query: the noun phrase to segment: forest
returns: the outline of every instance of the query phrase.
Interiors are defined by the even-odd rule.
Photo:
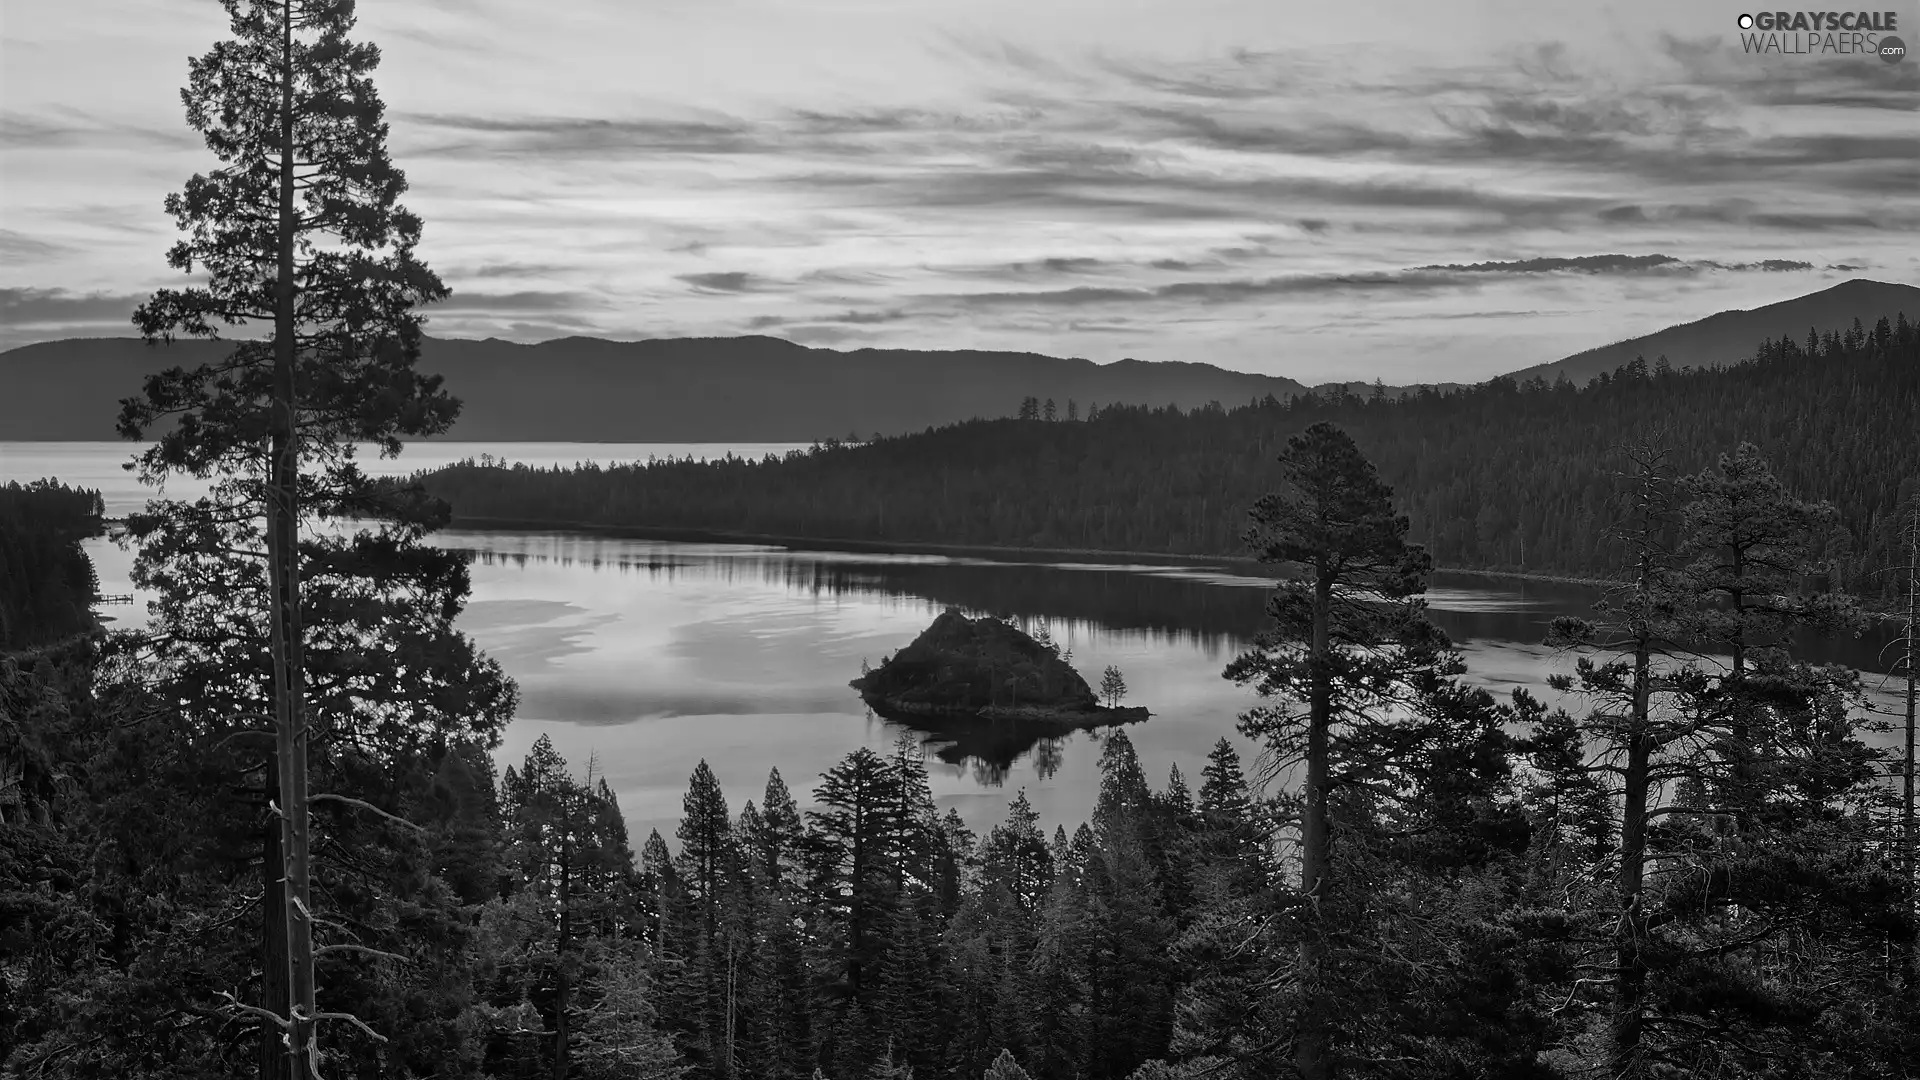
[[[104,533],[103,510],[98,492],[78,491],[44,481],[26,485],[10,482],[0,487],[0,649],[19,649],[44,644],[80,633],[92,625],[91,609],[98,591],[92,564],[78,548],[76,540]]]
[[[732,802],[703,761],[692,770],[676,834],[633,842],[595,762],[573,769],[544,738],[498,776],[491,752],[512,711],[512,687],[447,625],[466,587],[456,565],[413,576],[310,551],[315,773],[334,799],[315,818],[325,1010],[353,1021],[328,1039],[323,1076],[820,1078],[1577,1077],[1624,1057],[1619,1075],[1891,1077],[1920,1060],[1912,855],[1886,775],[1897,762],[1865,745],[1853,674],[1800,662],[1782,647],[1797,625],[1845,626],[1858,610],[1837,592],[1777,603],[1782,583],[1805,580],[1830,508],[1794,497],[1748,445],[1703,476],[1674,477],[1648,452],[1609,536],[1635,554],[1610,607],[1561,628],[1565,685],[1590,706],[1574,713],[1462,686],[1459,655],[1421,612],[1426,556],[1351,438],[1320,424],[1289,443],[1284,484],[1250,508],[1265,560],[1336,554],[1321,607],[1312,580],[1278,584],[1264,635],[1223,673],[1251,690],[1241,727],[1267,754],[1248,764],[1222,739],[1201,777],[1148,781],[1123,727],[1102,736],[1100,796],[1086,823],[1045,836],[1022,793],[985,837],[934,807],[919,739],[849,754],[799,799],[775,767],[756,797]],[[170,552],[143,571],[162,591],[152,632],[86,632],[0,658],[0,771],[15,777],[0,829],[0,1060],[30,1076],[276,1076],[278,1032],[246,1009],[269,990],[274,911],[261,903],[276,833],[238,709],[269,670],[244,616],[209,634],[240,593],[208,596],[197,586],[224,557],[157,543]],[[1317,533],[1315,499],[1331,495],[1368,516]],[[1732,646],[1739,667],[1689,663],[1687,644]],[[366,677],[367,652],[395,654],[414,675]],[[85,505],[84,496],[43,485],[29,496],[48,505]],[[1257,785],[1276,761],[1294,763],[1293,784]],[[427,604],[399,599],[430,580],[444,583]],[[1337,648],[1313,649],[1316,619]]]
[[[221,339],[225,353],[127,386],[116,424],[144,481],[201,477],[206,494],[152,500],[119,527],[148,619],[109,627],[83,543],[100,529],[100,494],[41,482],[0,492],[0,1075],[28,1080],[455,1080],[1384,1080],[1905,1078],[1920,1060],[1913,693],[1920,531],[1913,438],[1916,331],[1902,318],[1807,346],[1770,342],[1752,363],[1713,373],[1635,364],[1586,388],[1496,383],[1452,396],[1262,402],[1195,413],[1077,405],[775,461],[544,473],[470,465],[416,483],[368,478],[355,453],[447,433],[461,406],[419,362],[424,309],[450,292],[424,262],[372,75],[381,52],[354,39],[351,0],[229,0],[232,36],[192,63],[182,104],[218,163],[163,203],[183,235],[166,259],[194,283],[155,291],[133,314],[144,339]],[[1259,756],[1216,743],[1200,777],[1148,778],[1124,726],[1100,733],[1099,792],[1085,821],[1044,834],[1023,791],[983,837],[931,798],[923,742],[852,751],[825,772],[728,795],[704,761],[691,768],[678,828],[634,842],[599,761],[565,762],[544,738],[518,763],[496,760],[520,690],[463,630],[472,556],[431,541],[458,514],[1242,554],[1276,569],[1259,632],[1220,674],[1246,694],[1237,727]],[[1479,689],[1423,600],[1435,564],[1472,560],[1605,577],[1604,602],[1551,626],[1557,704]],[[1858,633],[1867,568],[1895,567],[1879,594],[1905,590],[1906,751],[1891,753],[1855,671],[1796,654],[1807,633]]]
[[[1067,404],[1008,403],[1015,416],[758,460],[672,461],[546,470],[467,462],[422,477],[429,491],[450,502],[457,518],[732,532],[786,537],[1227,556],[1243,556],[1247,507],[1272,484],[1274,455],[1290,435],[1323,419],[1347,429],[1394,487],[1420,541],[1442,567],[1599,578],[1619,569],[1619,556],[1602,538],[1619,444],[1637,434],[1659,432],[1674,450],[1673,467],[1694,472],[1743,440],[1759,445],[1793,489],[1834,504],[1839,517],[1822,541],[1838,585],[1857,594],[1893,596],[1900,588],[1883,570],[1900,563],[1897,506],[1912,496],[1920,463],[1920,327],[1897,314],[1824,339],[1766,341],[1746,364],[1698,371],[1664,358],[1630,364],[1583,387],[1496,379],[1479,386],[1403,397],[1308,396],[1192,410],[1087,405],[1088,419],[1073,423]]]

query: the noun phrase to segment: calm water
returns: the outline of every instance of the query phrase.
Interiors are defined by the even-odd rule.
[[[1127,728],[1156,786],[1176,763],[1196,788],[1207,750],[1223,735],[1254,755],[1232,730],[1250,695],[1219,677],[1223,667],[1260,627],[1268,581],[1226,566],[1160,566],[1029,559],[854,553],[729,544],[696,544],[573,534],[453,530],[439,542],[475,553],[473,598],[461,624],[520,683],[523,703],[498,755],[502,765],[517,762],[542,732],[580,769],[591,755],[619,795],[637,842],[655,827],[671,838],[689,772],[702,757],[713,767],[733,807],[760,796],[769,767],[777,765],[803,802],[819,773],[858,745],[886,751],[905,730],[869,716],[846,681],[910,641],[942,607],[1016,615],[1031,627],[1044,620],[1085,675],[1115,663],[1126,674],[1130,702],[1153,709],[1153,719]],[[983,739],[923,732],[936,798],[982,830],[998,820],[1015,790],[1024,788],[1049,827],[1084,821],[1097,790],[1098,732],[1044,738],[1041,732],[1000,727]],[[1553,702],[1544,678],[1568,664],[1537,643],[1554,615],[1586,612],[1594,593],[1570,586],[1442,575],[1428,596],[1439,622],[1463,645],[1473,681],[1501,694],[1523,685]],[[0,481],[51,476],[102,489],[111,514],[137,506],[146,494],[117,464],[128,452],[123,444],[0,444]],[[536,464],[784,451],[781,446],[534,444],[441,444],[413,447],[387,470],[404,471],[485,453]],[[102,540],[91,546],[106,593],[128,592],[131,555]],[[1823,651],[1875,671],[1874,642],[1844,642]],[[137,608],[106,608],[129,623],[143,619]]]

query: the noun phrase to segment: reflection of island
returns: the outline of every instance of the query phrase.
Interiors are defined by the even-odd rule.
[[[1040,744],[1058,751],[1057,738],[1068,731],[1112,726],[1148,718],[1146,708],[1102,707],[1086,682],[1050,642],[1033,638],[1006,621],[989,617],[971,619],[950,607],[909,645],[851,683],[874,713],[885,719],[920,730],[946,745],[936,752],[941,759],[956,764],[975,759],[999,776],[1022,754]]]
[[[1059,723],[977,718],[960,721],[891,712],[881,705],[870,705],[872,715],[920,733],[937,758],[950,765],[970,768],[974,781],[985,786],[1000,786],[1021,756],[1030,754],[1035,772],[1043,779],[1051,778],[1063,761],[1066,744],[1076,729],[1092,730],[1128,722],[1114,719],[1092,721],[1071,729]]]

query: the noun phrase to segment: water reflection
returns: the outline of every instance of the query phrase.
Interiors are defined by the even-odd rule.
[[[1039,779],[1050,780],[1058,773],[1071,738],[1079,731],[1096,732],[1121,725],[1111,722],[1089,723],[1069,730],[1060,725],[1013,719],[953,721],[901,713],[869,704],[869,713],[916,733],[939,761],[969,770],[976,783],[996,788],[1004,785],[1019,760],[1026,756]]]
[[[1250,764],[1259,751],[1235,734],[1235,717],[1251,703],[1249,693],[1221,679],[1221,669],[1262,626],[1269,581],[1250,565],[1176,566],[1069,560],[967,558],[796,550],[768,546],[681,543],[585,535],[455,531],[438,542],[474,552],[474,597],[460,624],[520,683],[523,703],[499,750],[500,765],[516,764],[541,733],[574,762],[596,754],[638,839],[654,828],[672,836],[690,771],[704,758],[735,808],[759,795],[774,765],[804,804],[819,774],[860,745],[885,752],[905,733],[925,746],[936,800],[983,831],[1001,819],[1013,792],[1024,788],[1047,828],[1084,822],[1098,793],[1099,733],[1004,725],[960,728],[900,723],[872,714],[847,683],[860,669],[909,643],[943,607],[1015,617],[1031,632],[1044,622],[1084,675],[1115,663],[1152,719],[1125,728],[1156,787],[1175,764],[1195,783],[1215,740],[1228,737]],[[1502,696],[1518,685],[1559,703],[1544,681],[1571,661],[1539,644],[1554,615],[1587,613],[1596,594],[1579,586],[1500,581],[1436,574],[1430,599],[1435,619],[1462,645],[1472,682]],[[106,591],[120,591],[131,555],[94,541]],[[1825,643],[1821,653],[1872,669],[1877,641]]]
[[[526,566],[530,561],[663,577],[668,582],[690,575],[727,584],[752,582],[810,596],[864,596],[909,599],[1029,620],[1050,619],[1065,627],[1137,633],[1153,644],[1198,646],[1209,658],[1238,652],[1266,624],[1265,604],[1273,579],[1244,568],[1146,565],[799,550],[763,545],[698,544],[590,536],[455,531],[445,533],[441,543],[473,551],[481,565]],[[1427,598],[1432,617],[1455,641],[1494,640],[1532,646],[1543,641],[1555,616],[1590,613],[1601,591],[1589,586],[1440,573],[1434,574]],[[1888,660],[1880,654],[1892,637],[1885,628],[1858,639],[1803,638],[1799,648],[1812,658],[1845,662],[1864,671],[1887,671]]]

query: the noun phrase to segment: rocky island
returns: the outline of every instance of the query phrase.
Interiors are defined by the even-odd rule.
[[[1074,727],[1105,725],[1147,719],[1146,708],[1102,706],[1088,683],[1053,646],[1000,619],[987,616],[969,618],[955,608],[947,608],[913,642],[850,684],[874,710],[884,716],[1028,721]]]

